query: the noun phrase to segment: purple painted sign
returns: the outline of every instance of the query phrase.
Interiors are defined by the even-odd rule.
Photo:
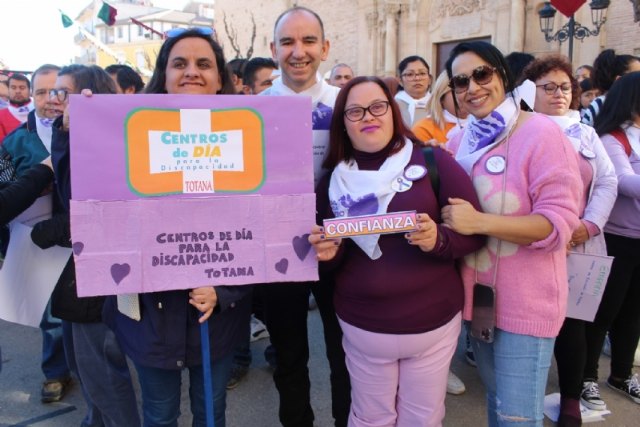
[[[301,97],[142,95],[128,96],[98,95],[93,97],[73,96],[70,102],[72,187],[71,228],[79,296],[86,296],[187,289],[208,284],[238,285],[252,283],[317,280],[317,265],[305,235],[315,221],[315,197],[313,193],[312,130],[311,101]]]

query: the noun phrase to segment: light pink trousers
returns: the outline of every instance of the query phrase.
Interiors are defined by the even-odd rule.
[[[419,334],[385,334],[369,332],[340,321],[343,332],[343,345],[346,355],[346,361],[350,376],[352,401],[348,427],[424,427],[441,426],[445,415],[445,401],[448,373],[452,357],[455,351],[461,327],[461,316],[459,312],[450,322],[435,330]]]

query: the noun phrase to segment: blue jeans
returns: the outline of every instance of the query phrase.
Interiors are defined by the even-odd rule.
[[[42,333],[43,340],[42,343],[42,353],[41,368],[46,380],[65,379],[69,377],[70,373],[65,354],[63,343],[63,338],[62,321],[52,316],[51,311],[51,301],[49,300],[42,317],[39,327]]]
[[[144,427],[177,427],[180,413],[181,370],[172,370],[148,367],[136,364],[142,396]],[[213,400],[215,427],[225,427],[226,393],[226,386],[230,376],[233,359],[233,351],[226,356],[211,363],[211,370],[213,389]],[[192,427],[206,427],[206,417],[203,374],[202,365],[188,368],[189,372],[191,411],[193,415]]]
[[[63,321],[64,345],[70,370],[79,378],[82,393],[87,406],[87,412],[81,423],[81,427],[97,427],[140,426],[140,421],[135,394],[125,356],[116,340],[113,332],[103,323],[78,323]]]
[[[516,425],[520,427],[543,427],[543,404],[548,374],[554,347],[555,338],[541,338],[507,332],[496,328],[494,343],[488,344],[471,337],[471,341],[479,373],[486,389],[488,421],[489,427]]]

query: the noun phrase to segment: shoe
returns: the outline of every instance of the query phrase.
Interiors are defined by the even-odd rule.
[[[252,314],[251,319],[251,329],[250,342],[254,342],[269,337],[269,334],[263,322],[256,318]]]
[[[58,379],[46,380],[43,384],[41,390],[41,399],[42,403],[50,403],[60,401],[64,396],[68,390],[71,382],[71,378],[64,378],[62,379]]]
[[[629,377],[625,380],[621,381],[615,380],[611,377],[607,380],[607,385],[614,390],[628,397],[636,403],[640,404],[640,385],[637,373]]]
[[[314,296],[312,294],[309,296],[308,309],[310,311],[317,309],[317,304]]]
[[[248,373],[248,367],[238,366],[233,366],[230,377],[225,389],[230,390],[236,388],[242,380]]]
[[[604,342],[602,352],[604,354],[607,356],[611,357],[611,344],[610,339],[608,334],[606,334]]]
[[[458,395],[463,394],[466,390],[464,383],[453,373],[450,370],[448,374],[447,385],[447,393],[454,395]]]
[[[598,411],[603,411],[607,409],[605,402],[601,398],[598,383],[592,380],[584,380],[583,383],[583,389],[581,395],[580,401],[582,405],[590,409]]]
[[[468,333],[466,336],[466,341],[465,358],[468,364],[474,367],[478,367],[476,362],[475,357],[472,346],[471,345],[470,339]]]

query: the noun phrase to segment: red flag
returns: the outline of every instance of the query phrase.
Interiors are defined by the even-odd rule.
[[[569,18],[587,1],[585,0],[551,0],[551,4],[564,15]]]

